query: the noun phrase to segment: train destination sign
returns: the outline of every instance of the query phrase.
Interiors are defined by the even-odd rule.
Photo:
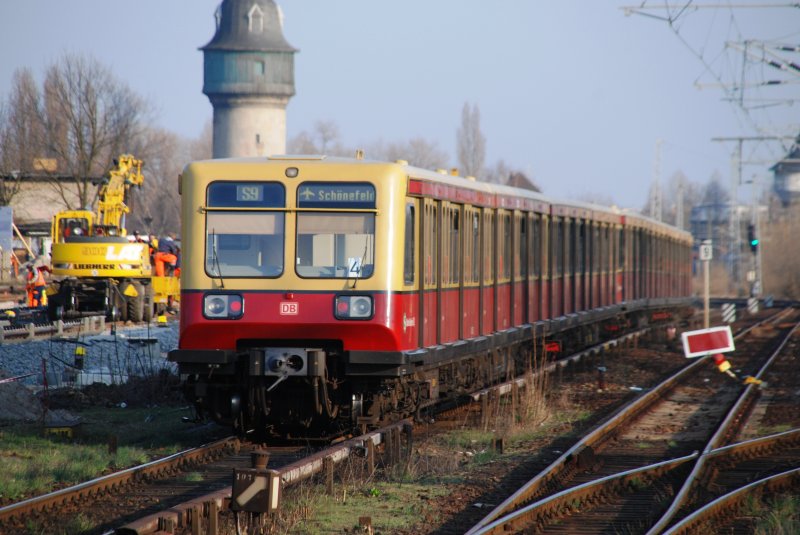
[[[725,326],[693,331],[689,331],[682,333],[682,338],[684,350],[686,358],[693,358],[711,354],[721,353],[734,351],[735,348],[730,326]]]
[[[220,181],[209,184],[207,192],[207,202],[209,207],[226,207],[259,208],[281,207],[285,206],[285,191],[282,184],[275,182],[234,182]]]
[[[303,208],[357,208],[364,209],[375,208],[376,202],[375,188],[372,184],[364,183],[315,183],[307,182],[300,185],[297,192],[297,206]]]

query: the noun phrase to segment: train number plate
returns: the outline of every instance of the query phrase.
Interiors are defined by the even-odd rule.
[[[280,305],[280,312],[279,310],[280,315],[297,315],[299,312],[299,304],[295,302],[281,302]]]

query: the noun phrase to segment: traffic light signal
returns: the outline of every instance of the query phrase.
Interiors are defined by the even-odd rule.
[[[755,226],[756,225],[750,224],[748,226],[748,239],[752,253],[755,254],[757,250],[759,244],[759,240],[757,236],[756,237]]]

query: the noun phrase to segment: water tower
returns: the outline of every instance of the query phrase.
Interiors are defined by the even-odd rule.
[[[282,13],[273,0],[223,0],[216,12],[216,33],[210,42],[201,48],[204,55],[204,78],[203,93],[207,95],[213,107],[213,158],[260,156],[286,153],[286,107],[290,98],[295,94],[294,75],[294,54],[298,51],[285,40],[282,30]]]

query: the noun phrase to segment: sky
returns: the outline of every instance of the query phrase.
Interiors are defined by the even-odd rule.
[[[731,180],[734,143],[717,138],[794,135],[800,130],[800,103],[766,107],[767,99],[798,98],[797,72],[782,72],[757,59],[742,63],[743,53],[731,45],[751,39],[800,45],[800,8],[731,9],[732,0],[703,1],[728,6],[722,9],[688,9],[669,25],[664,2],[645,2],[645,15],[626,15],[623,6],[641,6],[641,0],[625,3],[603,0],[406,0],[402,2],[367,0],[278,0],[284,15],[284,36],[300,52],[295,57],[296,91],[287,108],[288,138],[312,129],[318,121],[334,121],[346,146],[362,148],[378,141],[401,142],[418,136],[436,144],[457,167],[456,134],[465,102],[479,106],[488,166],[500,161],[527,174],[549,195],[560,198],[612,202],[622,207],[643,208],[655,177],[665,184],[679,171],[694,183],[706,183],[715,172],[727,186]],[[219,0],[36,0],[0,1],[0,98],[7,98],[14,70],[27,66],[40,81],[46,68],[67,53],[87,54],[99,61],[155,107],[157,126],[190,138],[198,137],[212,116],[212,107],[202,92],[202,48],[215,33],[214,13]],[[773,142],[744,141],[742,181],[769,179],[768,167],[784,155],[788,146]],[[722,87],[746,81],[745,100],[758,96],[761,108],[745,116]],[[780,78],[794,84],[750,90],[751,82]],[[800,64],[800,53],[781,52],[783,57]],[[747,5],[781,3],[749,0]]]

